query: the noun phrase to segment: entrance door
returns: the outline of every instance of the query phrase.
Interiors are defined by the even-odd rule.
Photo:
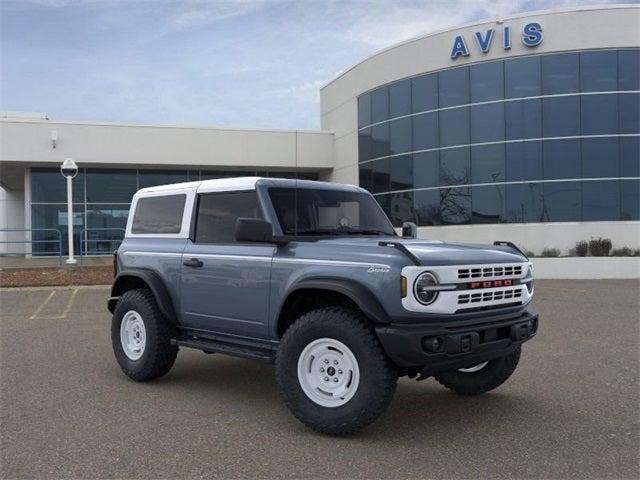
[[[235,242],[235,225],[237,217],[262,218],[256,192],[252,191],[204,193],[199,195],[194,241],[189,240],[182,256],[181,278],[182,318],[185,327],[203,332],[228,334],[266,339],[269,310],[269,300],[271,265],[275,247],[268,244],[243,244]]]

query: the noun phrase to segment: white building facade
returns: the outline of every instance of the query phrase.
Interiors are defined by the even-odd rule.
[[[420,237],[456,241],[490,242],[499,239],[512,241],[537,254],[545,248],[560,248],[564,255],[579,241],[601,236],[611,238],[615,247],[640,248],[640,79],[640,8],[635,4],[532,13],[466,26],[419,37],[385,49],[353,66],[321,89],[321,132],[247,130],[54,122],[40,117],[18,118],[7,115],[0,123],[0,184],[3,188],[0,228],[65,228],[63,179],[56,170],[63,158],[72,157],[82,169],[76,181],[74,206],[79,238],[83,228],[117,239],[133,192],[141,187],[184,180],[242,175],[295,176],[355,184],[371,190],[397,227],[407,220],[418,224]],[[95,242],[98,248],[109,250],[110,244]],[[46,253],[45,244],[36,247]]]

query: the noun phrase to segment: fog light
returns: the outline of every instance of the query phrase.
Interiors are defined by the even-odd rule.
[[[444,337],[425,337],[422,342],[422,346],[425,351],[437,353],[443,351],[444,347]]]

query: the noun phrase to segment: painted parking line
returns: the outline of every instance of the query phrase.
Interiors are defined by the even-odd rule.
[[[66,319],[69,312],[73,304],[78,292],[79,288],[74,288],[62,312],[63,313],[50,315],[51,314],[43,315],[40,314],[46,306],[54,296],[57,290],[52,290],[51,292],[30,318],[31,320],[38,319]]]

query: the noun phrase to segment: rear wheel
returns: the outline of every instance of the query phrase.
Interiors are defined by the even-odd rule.
[[[397,372],[384,353],[375,336],[360,313],[346,308],[331,307],[313,311],[302,316],[286,331],[279,348],[276,361],[276,372],[279,388],[287,406],[299,420],[316,431],[329,434],[342,435],[354,432],[371,423],[386,410],[394,394],[397,381]]]
[[[476,395],[484,393],[494,389],[503,384],[514,372],[518,364],[522,348],[518,347],[514,352],[509,355],[493,360],[453,371],[443,372],[435,375],[435,379],[441,384],[447,388],[460,394],[467,395]]]
[[[148,381],[162,376],[169,372],[175,361],[179,347],[170,344],[173,328],[159,309],[151,292],[145,289],[137,289],[125,292],[120,298],[113,313],[111,332],[112,345],[117,362],[125,374],[136,381]]]

